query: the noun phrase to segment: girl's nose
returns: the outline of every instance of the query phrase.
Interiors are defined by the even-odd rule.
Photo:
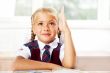
[[[44,25],[43,29],[44,27],[44,31],[48,31],[49,30],[49,26],[47,24],[45,25]]]

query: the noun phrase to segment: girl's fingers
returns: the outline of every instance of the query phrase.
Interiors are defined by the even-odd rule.
[[[68,28],[65,16],[64,11],[64,5],[61,9],[60,13],[59,14],[59,28],[61,31],[65,31],[65,29],[69,29]]]
[[[64,7],[62,7],[59,14],[59,25],[63,25],[63,21],[64,15]]]
[[[61,9],[61,16],[65,17],[64,16],[64,5]]]
[[[65,25],[66,19],[65,18],[64,9],[64,5],[61,9],[60,15],[60,19],[62,23],[62,25]]]

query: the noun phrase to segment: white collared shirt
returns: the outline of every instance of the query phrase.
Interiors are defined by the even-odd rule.
[[[50,54],[52,54],[53,49],[57,47],[58,45],[58,41],[59,43],[58,39],[55,39],[52,43],[48,44],[44,44],[44,43],[38,40],[38,44],[40,49],[40,56],[42,60],[43,51],[44,52],[45,51],[44,47],[45,45],[49,45],[50,47],[49,52],[50,50]],[[23,46],[22,44],[21,49],[18,49],[17,54],[17,56],[21,56],[27,59],[30,57],[31,57],[31,53],[29,48],[24,45]],[[64,55],[64,45],[62,45],[60,49],[60,52],[59,57],[62,62]]]

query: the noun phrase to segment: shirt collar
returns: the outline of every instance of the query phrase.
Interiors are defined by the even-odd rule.
[[[42,42],[39,40],[38,41],[39,47],[42,51],[45,45],[49,45],[51,49],[52,48],[56,48],[58,45],[58,41],[57,37],[54,41],[48,44],[46,44]]]

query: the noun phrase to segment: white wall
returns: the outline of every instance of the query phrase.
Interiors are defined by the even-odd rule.
[[[110,29],[106,29],[90,28],[91,29],[83,28],[71,28],[72,36],[76,50],[78,56],[110,56]],[[22,45],[24,41],[30,37],[30,30],[31,26],[29,25],[31,25],[29,21],[27,21],[31,19],[27,19],[23,18],[25,19],[19,21],[19,20],[18,18],[16,22],[14,19],[13,19],[9,21],[9,19],[3,20],[4,19],[0,19],[0,53],[3,53],[0,56],[15,56],[16,50]]]
[[[73,29],[72,32],[72,36],[73,36],[76,49],[77,53],[79,56],[84,56],[82,55],[87,56],[110,56],[110,30],[108,29]]]
[[[25,39],[29,39],[30,35],[30,27],[31,29],[30,25],[31,25],[29,21],[31,20],[27,18],[20,19],[22,18],[14,18],[16,19],[8,18],[3,18],[5,19],[0,19],[0,51],[1,55],[0,56],[15,56],[16,50],[20,48],[20,46],[27,40]]]

